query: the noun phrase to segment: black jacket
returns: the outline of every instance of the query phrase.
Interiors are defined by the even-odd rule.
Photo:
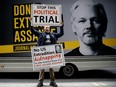
[[[116,55],[116,49],[114,49],[105,45],[101,45],[98,50],[99,50],[99,53],[96,55]],[[66,56],[84,56],[84,55],[80,53],[79,48],[78,46],[77,48],[76,48],[69,52],[64,55]]]
[[[38,44],[38,46],[47,45],[45,42],[46,33],[44,32],[38,32],[37,29],[36,31],[32,25],[30,28],[31,32],[37,36],[38,38],[37,46]],[[49,33],[51,39],[51,43],[49,44],[56,44],[59,37],[63,36],[64,34],[63,26],[60,27],[60,32],[58,33]]]

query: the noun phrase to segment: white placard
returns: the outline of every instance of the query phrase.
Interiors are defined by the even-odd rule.
[[[32,17],[31,25],[34,26],[42,26],[46,25],[53,26],[61,26],[62,20],[61,19],[62,9],[61,5],[57,5],[53,4],[54,5],[50,4],[31,4],[31,19]]]
[[[32,56],[32,60],[33,70],[36,71],[40,70],[41,69],[56,68],[54,67],[58,68],[60,66],[64,66],[65,64],[64,53],[63,49],[62,44],[54,44],[56,45],[52,45],[42,46],[32,47],[31,52]]]

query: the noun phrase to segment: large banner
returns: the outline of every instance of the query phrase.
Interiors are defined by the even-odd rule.
[[[96,15],[104,18],[102,19],[98,17],[90,18],[94,13],[93,13],[85,7],[78,6],[78,0],[27,0],[13,0],[13,2],[8,2],[8,0],[4,0],[2,3],[1,8],[5,8],[4,9],[0,9],[1,14],[0,15],[1,22],[0,25],[0,39],[1,37],[0,44],[0,56],[5,57],[30,57],[31,55],[31,47],[35,46],[37,45],[38,37],[31,32],[30,27],[30,23],[29,19],[31,15],[34,18],[32,22],[37,21],[37,26],[33,27],[39,32],[43,32],[43,27],[38,25],[44,25],[45,23],[50,24],[48,25],[54,24],[54,26],[51,26],[51,32],[55,33],[59,33],[60,29],[61,28],[56,28],[57,26],[55,25],[59,25],[61,20],[60,17],[62,13],[63,15],[63,21],[64,25],[63,29],[64,31],[64,35],[58,39],[57,44],[62,44],[65,56],[84,56],[81,54],[90,55],[116,55],[116,29],[116,25],[115,21],[116,17],[116,12],[114,8],[116,8],[116,0],[95,0],[103,5],[106,13],[107,14],[102,16],[98,15]],[[97,26],[97,28],[98,28],[99,23],[103,22],[105,17],[108,19],[107,23],[105,23],[105,27],[100,29],[95,28],[94,26]],[[89,29],[84,28],[86,23],[89,27],[90,25],[88,18],[93,20],[95,18],[94,23],[91,22],[91,24],[97,24],[93,26]],[[90,0],[80,0],[83,1],[80,5],[86,2],[87,1],[92,1]],[[101,41],[99,42],[100,44],[102,41],[102,45],[95,44],[91,44],[94,42],[95,43],[99,43],[97,41]],[[87,49],[91,47],[96,47],[91,49],[93,49],[93,52]],[[98,36],[102,34],[103,37],[98,40],[100,36]],[[35,9],[35,14],[31,14],[33,13]],[[86,47],[85,44],[89,44]],[[101,52],[97,53],[95,53],[99,51]],[[96,49],[98,50],[96,52],[95,48]],[[36,25],[35,23],[32,24]],[[106,18],[105,21],[106,22]]]
[[[51,68],[55,67],[58,68],[58,67],[66,65],[65,64],[64,53],[63,49],[62,44],[54,44],[56,45],[52,45],[42,46],[32,47],[31,51],[32,57],[33,70],[36,71],[40,70],[41,69],[45,69],[49,68],[53,67]]]
[[[48,5],[50,4],[45,5],[47,4],[32,4],[31,7],[31,14],[32,22],[32,26],[37,26],[35,25],[39,26],[37,25],[41,26],[45,25],[54,26],[60,26],[61,22],[62,22],[61,19],[62,10],[61,5],[56,5],[52,4]]]

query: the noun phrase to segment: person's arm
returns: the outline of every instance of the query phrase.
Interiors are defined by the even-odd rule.
[[[35,34],[37,36],[41,33],[39,32],[32,26],[31,27],[31,22],[29,22],[29,28],[33,34]],[[31,21],[32,19],[33,18],[28,19]]]
[[[64,35],[64,25],[63,18],[63,14],[61,14],[62,21],[61,25],[63,26],[60,26],[60,32],[56,34],[57,39],[58,38]]]
[[[60,25],[60,32],[58,33],[56,33],[56,35],[58,38],[64,35],[64,28],[63,30],[64,25],[63,22],[61,27]]]

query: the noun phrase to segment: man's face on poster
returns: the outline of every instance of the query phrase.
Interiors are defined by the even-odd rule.
[[[93,44],[97,42],[101,39],[102,39],[103,33],[105,32],[102,32],[103,23],[102,22],[100,19],[99,15],[98,17],[98,12],[91,6],[81,6],[75,10],[73,14],[73,15],[75,18],[72,24],[72,28],[74,32],[75,32],[78,37],[79,41],[85,44],[89,45]]]
[[[61,48],[60,45],[57,45],[56,48],[57,53],[60,53],[61,52]]]

